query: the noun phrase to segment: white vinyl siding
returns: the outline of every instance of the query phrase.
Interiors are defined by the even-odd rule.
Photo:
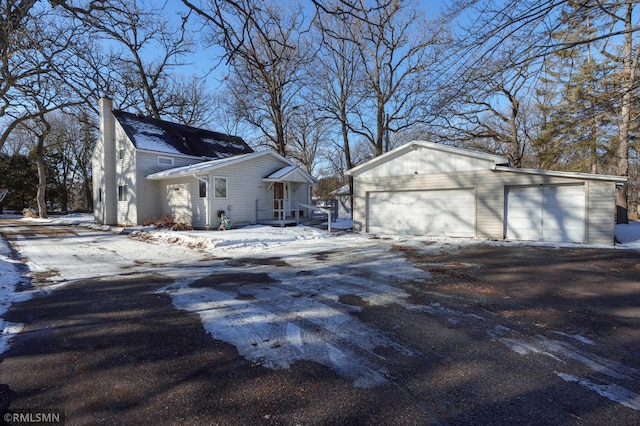
[[[585,241],[585,200],[584,185],[543,185],[532,187],[514,187],[506,188],[505,211],[505,235],[507,239],[558,242],[576,242],[580,243]]]
[[[186,177],[145,182],[157,183],[161,189],[159,210],[164,214],[175,214],[183,216],[191,213],[192,226],[196,228],[202,228],[207,225],[206,214],[209,214],[209,226],[216,229],[221,221],[216,212],[224,211],[226,216],[230,218],[234,224],[243,223],[256,224],[256,199],[262,208],[273,208],[273,192],[269,182],[263,182],[263,178],[288,165],[275,157],[268,155],[220,168],[213,171],[208,176],[211,198],[200,198],[198,179],[194,177]],[[309,203],[309,186],[305,184],[292,183],[290,192],[292,207],[298,202]],[[168,187],[175,184],[186,185],[184,194],[190,194],[188,198],[173,196],[170,204],[167,199]],[[214,193],[214,178],[226,178],[226,198],[215,198]]]
[[[466,189],[418,191],[369,192],[367,202],[368,212],[368,232],[431,236],[464,237],[475,237],[475,189]]]
[[[115,131],[115,142],[118,150],[115,168],[118,183],[117,224],[130,226],[138,224],[137,198],[136,177],[136,153],[135,148],[126,135],[120,124],[116,120]]]
[[[137,212],[138,224],[141,224],[148,220],[160,218],[161,214],[168,214],[167,202],[166,198],[167,194],[166,185],[159,182],[146,179],[148,175],[158,171],[174,167],[179,167],[197,163],[197,159],[191,157],[177,156],[161,156],[161,158],[168,158],[172,160],[173,166],[159,164],[159,158],[158,153],[142,151],[136,151],[136,184]],[[194,179],[193,191],[199,191]],[[186,212],[181,211],[180,215],[185,216]],[[198,192],[195,192],[194,197],[198,198]],[[189,212],[188,217],[192,217]]]
[[[585,241],[590,244],[613,244],[613,238],[615,203],[615,182],[594,180],[590,181],[578,178],[526,174],[503,171],[483,170],[469,172],[409,175],[390,178],[383,177],[372,179],[363,179],[356,175],[354,181],[354,226],[356,230],[367,232],[367,193],[385,191],[422,191],[476,187],[475,209],[476,219],[476,237],[480,238],[500,240],[505,238],[505,187],[549,185],[580,185],[584,187],[584,197],[588,206],[585,213],[586,226]]]
[[[416,147],[400,156],[391,158],[387,161],[375,167],[360,174],[360,178],[370,178],[430,174],[452,172],[462,172],[488,169],[494,163],[484,159],[458,155],[448,152],[438,151],[422,147]]]

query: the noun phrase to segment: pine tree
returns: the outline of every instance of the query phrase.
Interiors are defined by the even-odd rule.
[[[616,97],[611,95],[615,87],[611,72],[612,66],[605,57],[596,53],[600,48],[595,44],[580,44],[579,41],[594,38],[595,31],[586,7],[570,3],[567,9],[561,14],[562,30],[555,33],[554,37],[567,43],[577,43],[573,49],[558,51],[545,60],[545,74],[538,89],[539,104],[538,108],[543,118],[541,129],[534,145],[540,167],[582,172],[600,173],[608,171],[611,167],[609,154],[616,134],[615,119],[617,112]]]

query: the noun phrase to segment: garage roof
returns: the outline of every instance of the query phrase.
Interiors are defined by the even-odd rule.
[[[479,152],[421,140],[414,140],[392,150],[365,163],[349,170],[344,174],[356,176],[389,160],[403,155],[417,148],[425,148],[433,150],[477,159],[493,163],[493,167],[500,166],[508,166],[509,162],[507,158],[497,155]]]
[[[619,176],[583,173],[574,172],[554,171],[534,169],[513,168],[509,167],[498,166],[494,169],[498,171],[538,175],[558,177],[564,177],[584,179],[594,180],[613,181],[619,183],[623,183],[627,181],[628,177]]]

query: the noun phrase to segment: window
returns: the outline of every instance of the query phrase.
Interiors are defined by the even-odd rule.
[[[99,188],[98,191],[98,202],[102,202],[102,197],[103,199],[102,192],[102,188]]]
[[[173,166],[174,164],[174,159],[169,157],[158,157],[158,165],[167,166]]]
[[[214,198],[227,198],[227,178],[223,177],[214,177]]]
[[[125,155],[125,146],[123,141],[120,141],[119,144],[118,155],[118,159],[123,160]]]
[[[127,201],[127,185],[121,185],[119,186],[118,187],[118,201]]]
[[[199,180],[199,197],[202,198],[206,198],[207,196],[207,181],[201,180]]]

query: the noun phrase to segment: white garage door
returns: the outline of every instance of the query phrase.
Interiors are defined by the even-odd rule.
[[[515,187],[506,189],[505,200],[506,238],[520,240],[560,242],[585,242],[585,198],[583,185],[558,185],[555,186]]]
[[[457,189],[454,190],[373,192],[368,194],[367,208],[368,222],[368,232],[413,235],[463,237],[475,237],[475,189]]]

